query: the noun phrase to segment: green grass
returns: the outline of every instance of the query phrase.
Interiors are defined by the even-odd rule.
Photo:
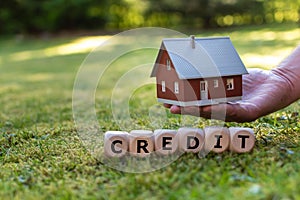
[[[192,154],[184,155],[166,167],[150,173],[136,174],[122,172],[109,168],[91,156],[82,144],[76,130],[72,115],[72,90],[77,71],[87,54],[86,52],[79,52],[60,54],[55,52],[59,47],[77,42],[84,38],[75,37],[55,38],[46,40],[34,39],[17,40],[13,37],[0,39],[0,195],[0,199],[170,199],[300,199],[300,144],[300,123],[298,113],[300,106],[297,102],[287,108],[252,122],[243,124],[227,123],[226,126],[240,126],[251,127],[255,130],[257,141],[253,152],[248,154],[236,154],[228,152],[221,154],[210,154],[201,159]],[[269,69],[279,60],[283,59],[296,45],[300,39],[298,27],[292,24],[284,25],[256,26],[202,32],[198,36],[219,35],[229,35],[245,63],[249,67],[259,67]],[[155,101],[153,85],[147,85],[135,90],[130,99],[130,115],[137,127],[153,127],[162,125],[166,128],[177,128],[184,122],[181,117],[168,114],[163,124],[151,125],[147,107],[152,105]],[[112,87],[125,69],[124,63],[132,65],[136,62],[124,57],[111,64],[118,69],[114,74],[107,72],[96,92],[96,107],[99,123],[103,130],[119,129],[118,125],[114,122],[111,114],[110,97]],[[188,119],[187,124],[198,128],[214,122],[195,118]],[[141,52],[131,52],[141,59],[153,60],[157,53],[153,51]]]

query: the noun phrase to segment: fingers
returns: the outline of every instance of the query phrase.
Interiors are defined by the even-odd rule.
[[[163,103],[165,104],[162,105],[166,108],[169,108],[173,105],[169,104]]]
[[[203,108],[201,107],[193,106],[189,106],[187,107],[180,107],[181,111],[181,114],[192,115],[194,116],[201,117],[202,111]]]
[[[209,118],[211,114],[209,106],[205,107],[191,106],[186,107],[182,107],[174,105],[164,104],[164,107],[169,108],[171,113],[174,114],[178,114],[191,115],[200,117]],[[206,109],[205,111],[203,110]]]
[[[181,108],[181,107],[174,105],[173,104],[170,108],[170,112],[174,114],[181,114],[182,113]]]
[[[216,119],[228,122],[236,122],[241,123],[246,122],[250,122],[256,119],[257,119],[256,111],[255,107],[251,104],[243,103],[230,104],[226,103],[228,104],[221,104],[210,106],[210,110],[211,114],[209,118],[206,119]],[[204,112],[206,111],[205,109]]]
[[[215,119],[224,121],[229,122],[247,122],[252,121],[256,118],[253,118],[251,113],[247,108],[242,105],[238,104],[220,104],[216,105],[199,107],[195,106],[182,107],[174,105],[170,106],[170,112],[174,114],[180,114],[189,115],[206,118],[207,119]]]
[[[172,105],[170,108],[170,112],[174,114],[178,114],[191,115],[199,117],[207,118],[211,118],[211,106],[200,107],[196,106],[180,107],[181,106]],[[223,119],[224,121],[224,116]]]

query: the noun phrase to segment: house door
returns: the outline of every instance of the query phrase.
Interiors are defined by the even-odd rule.
[[[200,81],[200,94],[201,100],[207,100],[208,98],[208,88],[207,81]]]

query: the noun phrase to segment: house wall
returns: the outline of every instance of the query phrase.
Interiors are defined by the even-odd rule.
[[[242,96],[242,75],[237,75],[239,76],[225,77],[224,76],[223,81],[225,88],[226,89],[226,84],[227,78],[233,78],[234,80],[234,90],[226,90],[226,95],[226,97]]]
[[[191,79],[189,80],[185,80],[184,83],[184,92],[185,96],[184,101],[191,101],[200,100],[200,81],[204,80],[202,79]]]
[[[158,70],[156,75],[157,87],[157,97],[160,98],[166,99],[183,101],[184,99],[184,93],[183,95],[184,87],[184,81],[179,79],[176,72],[174,67],[173,66],[172,61],[171,63],[171,70],[168,70],[167,67],[166,63],[167,57],[169,60],[169,56],[168,53],[164,50],[162,50],[161,58],[159,62],[161,64],[160,65],[157,70]],[[174,91],[174,82],[178,82],[179,84],[179,94],[175,94]],[[162,87],[161,82],[165,80],[166,88],[166,92],[162,92]]]
[[[205,80],[208,84],[208,99],[214,99],[221,98],[238,96],[242,96],[242,75],[237,76],[219,77],[212,78],[200,79],[180,80],[171,61],[171,70],[168,70],[167,67],[166,60],[170,58],[166,50],[162,50],[161,55],[160,62],[159,60],[160,65],[157,70],[156,76],[157,86],[157,97],[159,98],[172,100],[179,101],[191,101],[200,100],[200,81]],[[234,90],[227,90],[227,78],[233,78],[234,82]],[[179,86],[179,93],[177,94],[174,93],[174,82],[178,82]],[[165,81],[165,87],[166,91],[162,93],[162,88],[161,81]],[[218,80],[218,87],[214,88],[214,80]]]
[[[221,98],[238,96],[242,96],[242,76],[231,76],[227,77],[220,77],[201,79],[192,79],[184,81],[184,92],[185,98],[184,96],[184,101],[190,101],[201,100],[200,95],[200,81],[204,80],[207,81],[208,87],[208,99],[214,99]],[[227,79],[231,79],[229,78],[233,78],[234,82],[234,89],[232,90],[227,90]],[[214,88],[214,80],[218,80],[218,87]]]

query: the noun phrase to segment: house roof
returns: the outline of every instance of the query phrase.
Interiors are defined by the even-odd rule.
[[[158,55],[153,69],[150,77],[155,77],[159,63],[160,58],[162,53],[162,50],[166,50],[168,53],[175,69],[180,79],[189,79],[204,78],[224,76],[240,75],[248,73],[239,56],[234,47],[229,37],[212,37],[208,38],[195,38],[194,43],[194,49],[192,46],[193,38],[181,38],[163,39],[160,50]]]

